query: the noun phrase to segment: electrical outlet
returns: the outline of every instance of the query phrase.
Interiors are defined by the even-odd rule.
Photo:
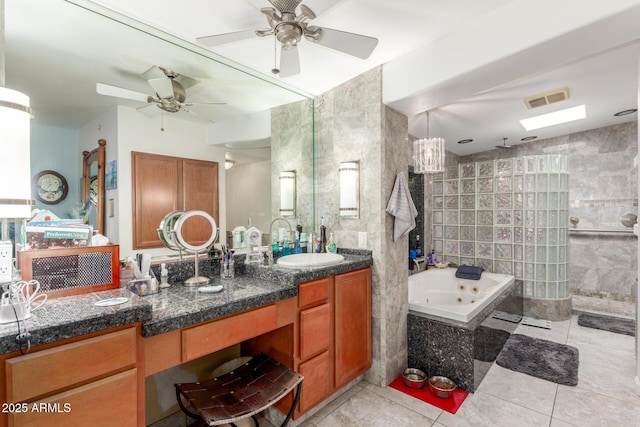
[[[365,249],[367,248],[367,232],[358,232],[358,248]]]
[[[6,282],[10,282],[12,279],[12,245],[11,241],[0,241],[0,283]]]

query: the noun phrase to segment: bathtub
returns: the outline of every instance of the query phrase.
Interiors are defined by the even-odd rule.
[[[483,272],[479,280],[460,279],[455,276],[455,269],[450,268],[431,269],[409,276],[408,292],[409,310],[415,312],[427,314],[463,322],[468,322],[501,294],[503,290],[511,285],[515,281],[514,276],[493,273]]]

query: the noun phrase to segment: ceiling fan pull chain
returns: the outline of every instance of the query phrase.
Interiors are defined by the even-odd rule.
[[[271,70],[273,74],[279,74],[280,70],[278,69],[277,62],[277,38],[274,34],[274,68]]]
[[[165,111],[161,110],[161,131],[164,132],[164,112]]]

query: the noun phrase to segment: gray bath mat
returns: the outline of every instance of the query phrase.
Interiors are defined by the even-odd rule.
[[[475,330],[474,341],[474,359],[485,362],[491,362],[495,361],[497,357],[511,333],[503,330],[486,327],[481,325]]]
[[[577,319],[578,325],[590,328],[598,329],[615,333],[628,335],[631,336],[635,336],[636,325],[634,320],[594,314],[580,314]]]
[[[571,386],[577,385],[578,381],[579,352],[577,348],[550,341],[534,338],[520,334],[512,334],[497,357],[496,362],[499,366],[535,377],[560,384]]]

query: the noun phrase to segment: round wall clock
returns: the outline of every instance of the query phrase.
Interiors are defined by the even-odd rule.
[[[90,186],[90,201],[95,205],[97,205],[98,191],[98,181],[97,177],[95,177],[91,179]]]
[[[32,180],[33,190],[37,199],[43,203],[48,204],[54,204],[58,203],[66,198],[68,191],[68,187],[66,179],[60,174],[51,170],[44,170],[36,175]]]

